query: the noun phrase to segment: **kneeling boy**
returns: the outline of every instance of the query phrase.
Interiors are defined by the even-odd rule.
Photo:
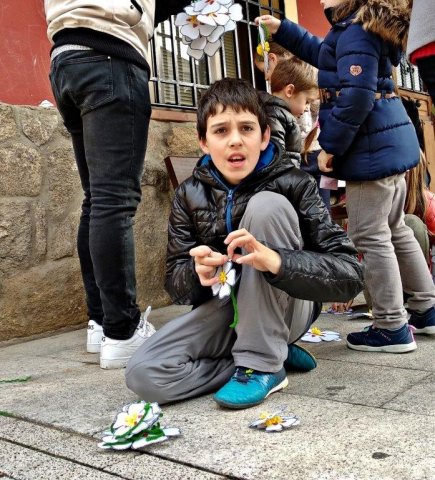
[[[138,349],[127,366],[126,377],[128,387],[145,400],[166,403],[218,390],[213,397],[218,404],[231,408],[244,408],[259,404],[271,393],[287,386],[286,366],[308,370],[315,367],[315,362],[308,353],[292,344],[306,332],[319,313],[319,301],[351,300],[362,288],[362,273],[355,248],[343,230],[333,223],[318,193],[315,181],[306,173],[297,169],[277,144],[269,143],[270,133],[265,112],[255,89],[245,80],[226,78],[213,84],[199,101],[197,126],[200,145],[205,154],[198,163],[191,177],[180,185],[176,192],[169,221],[166,287],[175,303],[195,305],[193,310],[168,323]],[[229,328],[234,316],[233,304],[212,296],[212,286],[220,282],[215,270],[230,259],[239,267],[239,277],[236,287],[239,320],[235,329]]]

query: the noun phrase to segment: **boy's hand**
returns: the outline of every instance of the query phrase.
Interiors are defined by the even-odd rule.
[[[319,170],[326,173],[328,172],[332,172],[333,170],[332,165],[332,161],[334,156],[331,154],[326,153],[323,149],[321,151],[318,156],[318,160],[317,158]]]
[[[202,286],[211,286],[219,282],[219,278],[215,276],[216,270],[218,266],[222,265],[228,261],[228,257],[218,252],[213,251],[210,247],[203,245],[190,249],[189,254],[194,258],[195,266],[195,270]]]
[[[277,32],[281,24],[281,20],[278,19],[270,15],[262,15],[262,16],[255,18],[255,24],[258,26],[260,22],[264,24],[267,28],[271,34],[273,34]]]
[[[249,265],[260,271],[268,271],[274,274],[279,272],[281,265],[281,258],[279,254],[256,240],[254,236],[245,229],[240,229],[230,233],[223,242],[228,245],[228,257],[237,263]],[[245,255],[235,254],[234,252],[236,248],[243,248],[249,253]]]

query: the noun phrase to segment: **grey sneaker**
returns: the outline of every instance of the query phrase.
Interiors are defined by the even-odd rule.
[[[101,341],[103,335],[103,331],[102,326],[97,323],[97,322],[93,320],[89,320],[87,330],[87,353],[100,353]]]
[[[125,340],[118,340],[112,339],[104,335],[101,342],[100,367],[104,369],[116,369],[125,368],[133,353],[156,331],[154,327],[147,319],[152,308],[149,305],[145,312],[142,313],[140,322],[132,337]]]

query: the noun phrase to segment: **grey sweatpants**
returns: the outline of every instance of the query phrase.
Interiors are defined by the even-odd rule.
[[[262,273],[249,266],[243,266],[237,298],[239,313],[239,322],[235,330],[228,327],[233,319],[233,309],[230,300],[224,304],[216,298],[166,324],[137,350],[127,365],[126,380],[128,388],[145,400],[163,403],[184,399],[217,390],[229,380],[237,365],[265,372],[276,372],[280,370],[288,354],[288,344],[293,343],[309,329],[312,320],[313,302],[291,298],[284,292],[271,286],[264,278]],[[292,206],[284,196],[270,192],[261,192],[252,197],[248,204],[239,228],[246,228],[258,240],[269,245],[293,250],[302,248],[302,242],[297,214]]]
[[[372,299],[374,324],[378,328],[399,328],[407,322],[407,314],[403,304],[403,291],[411,295],[408,301],[409,308],[422,312],[435,305],[435,287],[422,251],[410,228],[405,225],[403,209],[406,195],[405,173],[374,181],[354,182],[346,182],[346,204],[348,215],[348,233],[359,252],[363,254],[365,267],[365,284]]]

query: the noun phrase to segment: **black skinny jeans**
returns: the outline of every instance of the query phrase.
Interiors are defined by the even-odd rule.
[[[148,71],[118,58],[108,56],[92,50],[86,51],[77,50],[63,52],[54,59],[51,66],[50,78],[57,105],[67,129],[71,133],[75,155],[84,193],[77,244],[86,296],[89,318],[103,325],[104,335],[114,339],[126,339],[132,336],[140,318],[140,311],[136,301],[135,261],[133,231],[134,216],[141,197],[141,182],[151,109],[148,85]]]

